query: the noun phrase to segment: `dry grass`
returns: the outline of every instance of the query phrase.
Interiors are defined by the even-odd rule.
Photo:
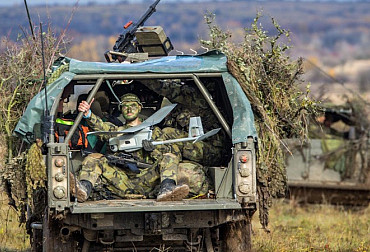
[[[370,207],[358,210],[346,209],[342,207],[326,205],[310,205],[299,207],[292,202],[276,201],[270,211],[270,234],[261,229],[256,216],[253,221],[253,225],[254,237],[252,238],[254,251],[347,251],[364,252],[370,250]]]
[[[318,205],[298,206],[291,202],[289,203],[279,200],[274,203],[270,211],[270,233],[266,233],[261,227],[258,220],[258,214],[255,214],[253,221],[253,232],[252,242],[254,251],[346,251],[361,252],[370,251],[370,207],[358,210],[349,209],[327,205]],[[0,201],[0,251],[27,251],[29,248],[29,239],[24,227],[18,225],[16,212],[7,205],[7,201],[3,197]]]
[[[16,211],[11,207],[7,205],[8,201],[6,195],[1,191],[0,198],[0,251],[26,251],[30,249],[29,241],[29,237],[26,232],[24,224],[20,225],[18,221],[18,215]]]

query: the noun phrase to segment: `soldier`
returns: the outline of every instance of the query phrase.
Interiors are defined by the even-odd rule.
[[[142,83],[147,87],[158,94],[163,96],[173,103],[178,103],[176,109],[177,110],[170,114],[174,117],[168,124],[181,130],[181,132],[188,132],[189,118],[196,115],[201,117],[204,130],[207,131],[211,130],[220,126],[218,119],[212,111],[204,97],[192,83],[182,83],[178,81],[143,80]],[[217,166],[225,160],[228,154],[226,153],[227,147],[225,147],[227,137],[225,132],[222,129],[218,134],[200,142],[194,144],[187,142],[183,143],[182,148],[182,158],[200,163],[206,166]],[[179,132],[175,132],[171,127],[170,131],[173,138],[180,138]],[[208,85],[210,89],[213,85]]]
[[[120,197],[125,197],[129,194],[136,194],[149,195],[160,182],[160,189],[157,197],[157,201],[181,200],[187,196],[189,192],[189,186],[185,184],[177,184],[177,170],[181,157],[181,153],[176,144],[153,146],[143,143],[144,149],[131,153],[138,161],[153,165],[149,168],[141,169],[139,174],[119,168],[110,164],[105,156],[99,153],[95,153],[91,154],[84,159],[79,176],[79,180],[75,180],[71,173],[71,191],[80,203],[87,200],[93,189],[102,186],[106,186],[109,191],[114,195]],[[130,93],[121,96],[121,112],[126,121],[125,125],[120,127],[108,122],[104,122],[97,116],[92,113],[90,108],[93,101],[89,104],[85,101],[81,102],[78,107],[79,112],[84,112],[84,116],[90,128],[95,131],[119,131],[134,126],[139,125],[141,121],[139,114],[142,108],[142,104],[136,95]],[[158,127],[154,127],[152,137],[155,140],[162,140],[163,132]]]

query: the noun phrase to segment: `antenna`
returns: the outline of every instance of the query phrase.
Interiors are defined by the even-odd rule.
[[[53,134],[54,124],[53,122],[54,120],[53,116],[50,116],[49,110],[48,108],[47,93],[46,74],[45,65],[44,44],[43,36],[42,23],[40,23],[40,28],[41,48],[42,59],[43,71],[43,79],[42,86],[44,86],[45,96],[45,107],[44,112],[43,133],[43,143],[46,144],[49,142],[49,135]]]
[[[45,63],[44,50],[44,45],[43,36],[42,23],[40,23],[40,28],[41,46],[42,61],[43,69],[43,81],[42,86],[44,86],[45,94],[45,111],[49,110],[48,109],[47,98],[47,94],[46,77]]]
[[[27,6],[27,2],[28,1],[24,0],[24,2],[27,14],[30,27],[30,28],[32,35],[34,41],[36,39],[34,34],[31,18],[29,13],[28,4]]]

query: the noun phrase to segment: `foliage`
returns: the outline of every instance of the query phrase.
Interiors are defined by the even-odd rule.
[[[302,82],[299,78],[302,73],[302,58],[291,62],[287,52],[290,47],[282,42],[289,39],[289,32],[281,28],[273,18],[272,22],[277,34],[270,37],[258,22],[262,14],[258,13],[250,28],[245,29],[244,41],[240,44],[236,44],[231,41],[231,33],[225,32],[214,23],[214,15],[208,13],[205,18],[210,30],[210,40],[200,42],[209,49],[218,49],[228,56],[228,69],[238,81],[250,102],[255,115],[255,120],[259,138],[258,163],[258,170],[257,174],[259,189],[261,222],[265,228],[268,223],[268,208],[271,197],[285,196],[286,178],[285,161],[281,139],[292,137],[299,137],[303,140],[307,135],[307,119],[310,113],[314,111],[315,102],[308,97],[309,91],[309,85],[305,93],[300,90],[298,85]]]
[[[23,113],[26,105],[34,95],[40,91],[43,79],[43,68],[41,46],[41,39],[39,36],[35,37],[30,36],[26,38],[19,38],[19,43],[13,43],[10,41],[4,41],[7,49],[0,56],[0,77],[1,75],[0,96],[3,98],[0,103],[0,111],[2,114],[0,124],[0,131],[8,137],[8,159],[14,158],[13,150],[15,150],[11,144],[15,140],[12,136],[13,130],[20,117]],[[51,62],[51,56],[56,54],[54,47],[57,41],[50,28],[44,37],[44,53],[46,62]]]
[[[25,167],[26,176],[27,192],[28,197],[31,202],[31,196],[33,195],[33,191],[40,187],[42,188],[46,187],[45,182],[47,178],[46,171],[46,165],[42,156],[42,151],[41,149],[42,145],[42,141],[37,138],[36,143],[32,144],[28,151],[27,155],[27,159]]]
[[[23,150],[24,146],[12,133],[18,121],[32,97],[40,91],[43,86],[43,79],[44,72],[43,65],[43,55],[46,63],[45,66],[49,68],[54,60],[55,56],[59,56],[63,43],[61,37],[57,38],[49,26],[41,40],[40,29],[35,28],[37,36],[31,36],[19,37],[18,42],[14,43],[9,40],[3,40],[6,48],[0,55],[0,95],[2,98],[0,101],[0,133],[4,138],[0,145],[1,151],[0,176],[0,184],[8,194],[11,205],[21,212],[24,212],[24,202],[26,198],[25,176],[31,174],[25,174],[26,158],[26,154]],[[43,47],[44,51],[42,54],[42,46],[41,41],[43,41]],[[21,215],[21,223],[25,217]],[[35,186],[42,185],[35,182]]]

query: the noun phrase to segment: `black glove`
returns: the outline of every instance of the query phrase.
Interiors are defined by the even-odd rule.
[[[142,145],[145,151],[152,152],[155,148],[151,140],[146,140],[145,138],[142,142]]]

